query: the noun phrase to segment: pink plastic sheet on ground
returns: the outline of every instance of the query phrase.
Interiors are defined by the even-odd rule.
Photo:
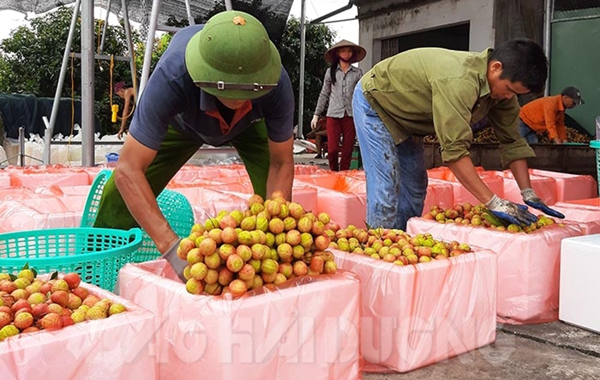
[[[534,175],[530,175],[531,183],[532,187],[538,196],[548,205],[554,205],[557,201],[557,189],[556,180],[553,178]],[[511,172],[507,170],[508,171],[503,171],[481,172],[484,173],[492,173],[503,178],[504,178],[504,198],[513,202],[522,204],[524,203],[522,198],[521,191]]]
[[[263,288],[236,300],[219,297],[189,294],[166,261],[158,260],[127,265],[119,273],[120,294],[154,313],[156,326],[159,331],[154,340],[159,379],[229,379],[294,380],[317,379],[344,380],[360,379],[362,358],[359,351],[360,285],[356,276],[348,272],[314,277],[305,276],[286,282],[272,291]]]
[[[462,204],[467,202],[476,205],[482,203],[464,187],[456,178],[453,172],[447,167],[438,167],[427,171],[429,178],[445,181],[449,183],[453,186],[454,198],[454,204]],[[504,179],[496,175],[481,173],[480,177],[483,181],[493,193],[501,197],[504,197]]]
[[[582,226],[584,234],[588,235],[600,233],[600,207],[587,205],[581,205],[562,202],[559,202],[551,207],[564,214],[566,218],[566,220],[579,223]]]
[[[513,324],[545,323],[558,320],[559,274],[560,252],[561,240],[568,237],[581,236],[584,232],[579,224],[552,225],[528,234],[524,233],[512,233],[497,231],[482,227],[475,227],[452,224],[443,224],[420,218],[411,218],[408,223],[407,233],[411,234],[430,233],[435,238],[446,241],[453,240],[488,249],[498,254],[498,300],[497,310],[499,322]]]
[[[0,204],[0,232],[8,232],[28,230],[69,227],[77,227],[80,223],[87,195],[60,197],[42,194],[38,195],[24,199],[17,199],[5,198]]]
[[[580,175],[534,169],[530,169],[529,171],[532,175],[551,178],[556,181],[557,193],[557,201],[565,201],[581,199],[594,197],[598,195],[598,189],[597,184],[593,177],[588,175]]]
[[[103,320],[87,321],[60,329],[51,331],[47,330],[15,336],[0,342],[0,372],[2,380],[27,379],[63,380],[68,379],[156,379],[156,365],[154,359],[150,354],[149,343],[155,332],[155,326],[153,314],[120,297],[92,285],[82,284],[82,286],[100,298],[106,298],[125,305],[128,310],[121,314],[115,315]]]
[[[48,165],[46,166],[14,167],[10,167],[5,170],[11,175],[11,186],[20,187],[25,187],[33,189],[40,187],[47,187],[53,185],[65,186],[82,185],[90,185],[88,173],[82,169],[70,167],[66,167],[59,165]]]
[[[479,249],[476,253],[466,254],[448,260],[404,266],[399,266],[365,256],[333,250],[338,268],[351,271],[359,277],[361,283],[362,303],[361,330],[361,350],[366,362],[379,366],[384,366],[400,372],[407,372],[478,348],[494,342],[496,333],[496,288],[497,258],[493,252]],[[381,372],[382,368],[369,365],[364,370]]]

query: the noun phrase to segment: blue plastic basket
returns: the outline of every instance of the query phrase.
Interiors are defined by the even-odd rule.
[[[128,231],[114,229],[74,227],[76,228],[49,229],[30,231],[23,231],[0,234],[0,272],[16,274],[27,263],[39,273],[51,273],[57,271],[62,273],[75,272],[79,274],[84,282],[91,283],[109,291],[113,291],[119,271],[123,265],[133,262],[134,254],[142,244],[142,231],[138,228],[134,228]]]
[[[158,205],[166,220],[177,235],[182,238],[188,236],[194,223],[194,215],[192,207],[188,200],[183,194],[166,189],[165,188],[157,198]],[[81,224],[82,227],[92,227],[96,218],[104,186],[112,173],[110,170],[102,170],[97,176],[93,183],[87,199]],[[161,255],[151,238],[142,229],[142,243],[138,250],[134,254],[134,262],[142,262],[156,259]]]

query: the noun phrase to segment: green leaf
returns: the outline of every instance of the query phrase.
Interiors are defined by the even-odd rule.
[[[18,277],[13,274],[9,274],[11,281],[15,281],[17,278]]]
[[[29,264],[30,263],[26,262],[22,269],[23,270],[29,269]]]
[[[31,268],[32,271],[34,275],[34,278],[37,277],[38,273],[37,270],[36,270],[33,268]]]
[[[56,272],[53,272],[50,278],[52,280],[54,280],[58,278],[58,271],[54,271]]]

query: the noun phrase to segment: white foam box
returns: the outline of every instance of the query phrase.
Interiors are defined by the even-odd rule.
[[[600,293],[597,289],[598,278],[600,278],[600,234],[577,237],[563,239],[561,247],[560,292],[559,299],[559,319],[567,323],[600,333]]]

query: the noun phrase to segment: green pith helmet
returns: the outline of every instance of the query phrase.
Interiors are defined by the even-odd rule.
[[[264,95],[276,86],[281,74],[281,61],[278,51],[270,39],[263,25],[251,15],[240,11],[226,11],[211,17],[202,30],[194,35],[187,44],[185,56],[186,67],[193,81],[206,92],[214,96],[232,99],[253,99]]]

